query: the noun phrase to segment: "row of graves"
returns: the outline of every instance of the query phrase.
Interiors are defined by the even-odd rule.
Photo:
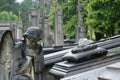
[[[46,68],[45,75],[45,79],[43,80],[49,80],[47,79],[54,80],[120,80],[120,75],[119,77],[120,71],[120,53],[119,55],[120,49],[120,35],[112,37],[106,39],[102,39],[102,40],[96,42],[89,40],[83,39],[79,41],[79,43],[72,46],[67,46],[67,48],[63,46],[63,48],[59,47],[53,47],[53,49],[43,49],[44,52],[48,54],[45,54],[44,57],[44,61]],[[51,52],[51,53],[48,52],[52,51]]]
[[[44,80],[82,80],[120,80],[120,75],[119,77],[120,71],[120,62],[119,64],[120,58],[120,53],[119,55],[120,49],[120,35],[117,36],[115,36],[105,39],[95,42],[90,40],[84,39],[84,38],[79,41],[78,44],[67,45],[63,46],[57,46],[44,48],[43,47],[45,68],[42,74],[43,74],[43,79],[40,80]],[[22,36],[21,31],[22,33],[22,29],[20,26],[16,27],[16,24],[10,23],[1,23],[0,26],[0,30],[6,31],[4,30],[12,30],[13,34],[13,37],[18,36],[20,39],[20,36]],[[16,28],[17,28],[18,32],[20,35],[15,35],[16,33]]]
[[[62,29],[61,31],[60,26],[62,25],[61,16],[60,18],[62,12],[58,8],[58,12],[56,12],[56,15],[57,17],[55,21],[56,21],[56,33],[59,33],[55,35],[56,40],[55,43],[56,45],[52,47],[43,48],[44,56],[45,69],[43,72],[43,79],[40,80],[120,80],[119,74],[120,74],[119,69],[120,71],[120,66],[119,68],[120,62],[119,64],[120,58],[120,53],[119,55],[120,49],[120,36],[116,36],[112,37],[102,40],[96,42],[89,40],[85,39],[81,39],[78,44],[69,45],[61,46],[56,46],[63,43],[63,39],[60,40],[60,34],[62,34]],[[18,25],[14,23],[0,23],[0,30],[4,31],[7,30],[12,30],[13,34],[13,37],[18,39],[22,39],[22,32],[23,28],[21,24],[22,24],[21,20]],[[47,22],[47,20],[45,17],[45,24],[44,24],[47,28],[44,29],[44,32],[48,32]],[[47,34],[44,39],[46,39],[46,41],[51,39],[47,37],[49,33],[47,33]],[[30,21],[36,23],[34,22],[34,18],[33,16],[33,21]],[[32,22],[31,24],[33,24]],[[78,28],[77,30],[79,30]],[[73,40],[72,42],[74,42]]]
[[[120,71],[119,72],[120,68],[120,53],[119,55],[120,49],[120,35],[119,35],[117,36],[116,36],[105,39],[95,42],[84,38],[80,40],[79,40],[78,44],[67,45],[61,46],[56,46],[43,48],[44,56],[45,69],[42,74],[43,74],[43,79],[40,80],[120,80],[120,75],[119,77]],[[1,36],[2,34],[5,30],[12,30],[12,32],[14,39],[18,39],[18,40],[22,38],[22,33],[23,27],[21,27],[21,20],[18,25],[19,26],[15,26],[18,24],[14,23],[0,23],[0,27],[1,33],[0,32]],[[71,42],[74,43],[73,39]],[[63,42],[66,42],[67,44],[67,40]],[[59,45],[59,42],[55,42],[58,43]],[[61,42],[63,40],[62,38]],[[57,38],[56,41],[58,40]]]

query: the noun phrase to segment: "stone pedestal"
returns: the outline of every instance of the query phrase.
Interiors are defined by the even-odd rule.
[[[115,56],[110,57],[102,58],[104,57],[96,59],[95,59],[80,63],[74,62],[67,62],[67,61],[56,63],[49,72],[55,76],[60,80],[70,80],[68,79],[73,80],[73,79],[76,80],[85,80],[83,79],[87,80],[85,79],[90,80],[97,80],[98,76],[104,72],[107,65],[109,65],[120,61],[120,58],[119,57],[120,55],[117,55]]]
[[[80,39],[86,38],[86,27],[82,25],[83,26],[79,25],[76,27],[76,39],[77,43]]]

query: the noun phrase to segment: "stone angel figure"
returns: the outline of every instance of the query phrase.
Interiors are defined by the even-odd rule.
[[[0,80],[41,80],[41,74],[44,67],[44,61],[43,57],[42,46],[38,43],[39,39],[40,41],[42,36],[41,30],[37,27],[29,27],[26,32],[25,32],[23,36],[24,38],[24,40],[19,41],[15,43],[14,40],[12,36],[12,32],[10,31],[9,30],[4,33],[1,39],[0,48],[1,53],[0,54]]]

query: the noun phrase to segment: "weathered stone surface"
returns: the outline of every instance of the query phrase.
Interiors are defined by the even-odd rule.
[[[99,80],[107,80],[105,79],[110,80],[120,80],[120,75],[119,77],[120,73],[120,62],[116,63],[115,63],[107,66],[105,71],[103,72],[105,73],[103,73],[99,76],[98,77]]]
[[[98,80],[97,77],[104,72],[105,72],[106,68],[105,70],[105,67],[101,67],[101,68],[94,69],[89,71],[84,72],[79,74],[73,75],[72,76],[60,79],[61,80]]]
[[[75,51],[76,50],[72,51],[74,50],[70,51],[68,52],[70,53],[68,53],[63,56],[63,60],[65,60],[71,62],[81,62],[92,59],[104,56],[107,54],[107,50],[99,47],[97,48],[90,49],[90,48],[90,47],[88,47],[89,49],[86,50],[86,52],[84,48],[82,52],[82,49]]]
[[[3,35],[1,39],[0,46],[0,80],[9,80],[11,75],[10,74],[12,67],[13,61],[12,63],[13,59],[12,61],[13,57],[13,51],[14,43],[11,31],[7,30],[9,31],[6,31]]]
[[[120,62],[116,63],[114,65],[114,63],[111,65],[109,65],[95,69],[88,71],[78,74],[74,75],[64,78],[60,79],[63,80],[98,80],[98,76],[99,78],[99,80],[120,80],[120,75],[119,77],[120,73]],[[109,71],[108,69],[109,67]]]
[[[90,43],[88,43],[88,44],[94,44],[94,45],[97,45],[98,47],[101,47],[106,49],[108,49],[109,52],[107,55],[109,55],[115,51],[116,51],[115,49],[120,45],[119,40],[120,40],[120,36],[114,36],[114,37],[111,37],[105,40],[101,40],[101,41],[93,42],[91,43],[91,40]],[[48,64],[50,63],[51,64],[51,63],[55,63],[55,62],[60,61],[62,60],[63,55],[64,55],[74,49],[73,48],[70,49],[66,49],[65,51],[55,52],[55,53],[47,54],[47,55],[45,55],[45,63]],[[84,45],[82,44],[82,45],[77,45],[74,47],[75,48],[75,47],[80,47],[80,46]],[[120,49],[118,48],[117,53],[119,53],[119,51]],[[89,40],[87,40],[88,42]],[[86,42],[86,39],[85,39]],[[87,44],[84,44],[87,45]],[[115,43],[115,44],[114,44]],[[109,49],[108,48],[109,48]]]
[[[118,62],[120,61],[120,55],[115,55],[117,56],[113,56],[105,58],[101,58],[95,59],[88,61],[80,63],[66,62],[66,61],[58,63],[55,64],[50,71],[50,73],[55,75],[56,76],[60,79],[65,80],[85,80],[83,79],[90,80],[97,80],[97,77],[105,71],[106,71],[106,67],[111,64],[115,64],[113,63]]]
[[[78,45],[86,45],[94,42],[95,41],[89,40],[86,38],[81,38],[80,40],[79,38]]]
[[[12,36],[12,32],[9,30],[5,31],[5,32],[2,37],[1,39],[0,46],[0,80],[43,80],[43,73],[44,63],[44,59],[42,51],[42,47],[38,42],[40,39],[41,41],[41,32],[40,28],[36,27],[29,27],[27,31],[25,32],[23,36],[24,36],[24,40],[22,41],[17,42],[19,43],[15,43],[13,38]]]
[[[109,52],[108,56],[112,55],[119,54],[120,50],[120,47],[114,47],[116,48],[109,49],[108,52]]]
[[[102,40],[99,41],[94,43],[95,44],[99,47],[106,48],[104,49],[109,49],[117,47],[119,47],[120,45],[119,40],[120,42],[120,35],[112,37]]]
[[[48,65],[53,64],[57,62],[62,61],[62,59],[63,55],[67,53],[67,52],[71,50],[72,49],[67,49],[62,51],[51,53],[52,54],[48,54],[44,56],[44,61],[45,65]]]

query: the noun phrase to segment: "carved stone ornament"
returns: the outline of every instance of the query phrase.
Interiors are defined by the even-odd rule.
[[[70,51],[66,54],[63,56],[63,60],[66,60],[72,62],[83,62],[83,61],[95,58],[102,56],[104,56],[109,52],[105,49],[100,47],[96,47],[98,46],[93,44],[91,45],[86,45],[79,47],[77,47]]]

